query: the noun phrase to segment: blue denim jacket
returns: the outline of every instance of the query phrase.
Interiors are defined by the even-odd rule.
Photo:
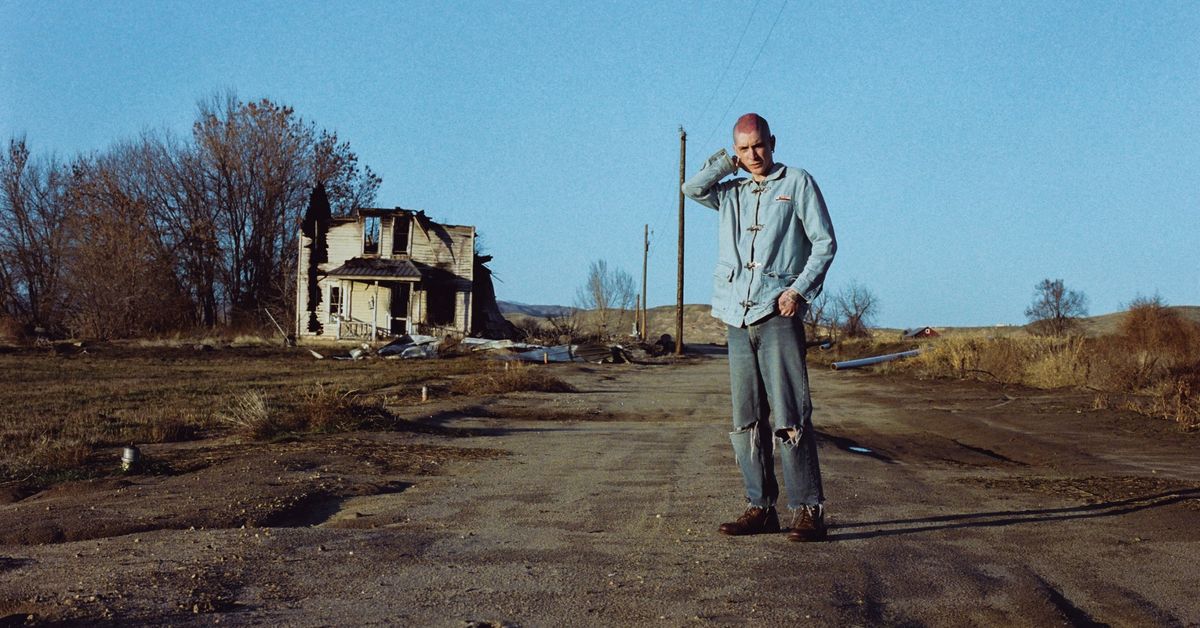
[[[718,260],[714,275],[712,315],[733,326],[742,327],[762,320],[777,310],[777,298],[788,288],[795,290],[809,303],[821,293],[825,277],[836,252],[836,242],[832,224],[819,187],[808,172],[776,163],[770,174],[760,183],[747,178],[737,178],[722,182],[723,178],[738,170],[723,148],[707,160],[701,171],[683,184],[682,191],[688,197],[719,212]]]

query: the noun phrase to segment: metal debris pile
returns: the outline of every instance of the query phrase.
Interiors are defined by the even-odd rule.
[[[315,359],[358,360],[376,357],[387,359],[422,359],[444,357],[469,353],[481,353],[493,359],[543,363],[578,362],[603,363],[655,363],[674,351],[674,340],[667,334],[654,343],[609,344],[595,343],[541,345],[505,339],[465,338],[459,340],[414,334],[405,334],[376,349],[367,343],[351,349],[345,354],[327,355],[312,349],[308,349]]]

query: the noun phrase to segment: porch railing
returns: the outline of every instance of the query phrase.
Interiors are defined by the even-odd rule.
[[[366,340],[368,341],[372,340],[372,323],[344,317],[339,317],[338,322],[338,339]],[[384,325],[380,325],[375,328],[375,339],[379,339],[388,338],[393,336],[388,326]]]

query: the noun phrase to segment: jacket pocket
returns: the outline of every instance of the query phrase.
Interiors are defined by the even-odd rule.
[[[781,272],[767,269],[762,272],[762,280],[760,284],[767,290],[776,294],[791,286],[799,276],[799,273]]]
[[[735,271],[735,267],[731,264],[723,261],[719,261],[714,271],[713,280],[713,292],[712,305],[714,309],[720,311],[724,309],[727,305],[732,293],[732,283]]]

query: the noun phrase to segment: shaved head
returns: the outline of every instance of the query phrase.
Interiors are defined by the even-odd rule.
[[[771,136],[769,125],[765,119],[756,113],[747,113],[740,117],[735,124],[733,131],[734,135],[741,134],[747,134],[756,131],[765,139]]]
[[[775,139],[771,134],[767,120],[755,113],[747,113],[739,118],[733,131],[734,148],[737,166],[753,175],[754,179],[760,181],[771,172],[774,165],[773,154],[775,147]]]

